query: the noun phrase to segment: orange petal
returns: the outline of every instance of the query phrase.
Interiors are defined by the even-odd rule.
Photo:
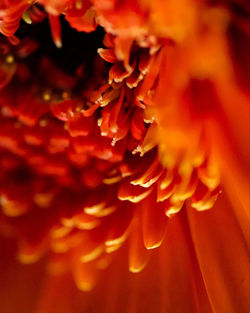
[[[249,263],[249,249],[242,235],[242,231],[236,219],[232,208],[225,197],[221,196],[212,210],[200,213],[188,208],[188,217],[198,261],[209,298],[212,306],[215,313],[224,312],[232,313],[237,312],[247,312],[250,306],[249,299],[250,288]]]
[[[55,44],[57,48],[61,48],[62,47],[61,34],[61,26],[59,16],[54,15],[50,14],[48,14],[49,21],[51,30],[52,37]]]
[[[159,262],[161,297],[161,310],[158,312],[166,313],[170,312],[187,313],[214,313],[211,308],[206,292],[204,284],[196,258],[190,235],[184,210],[183,210],[168,221],[166,232],[166,237],[163,243],[159,249]]]
[[[121,200],[128,200],[134,203],[137,203],[144,199],[149,195],[152,190],[150,189],[146,189],[140,186],[132,186],[128,180],[125,181],[123,181],[120,186],[118,192],[118,198]]]
[[[155,159],[146,171],[138,178],[131,181],[131,184],[136,186],[137,185],[147,188],[151,187],[158,179],[161,175],[163,171],[161,164],[160,165],[159,160],[157,156]]]
[[[110,63],[115,63],[117,60],[116,55],[115,57],[114,50],[112,49],[105,49],[99,48],[97,51],[100,56],[106,61]]]
[[[97,271],[93,264],[91,263],[81,263],[79,260],[75,261],[72,267],[73,272],[73,276],[78,288],[83,291],[88,291],[92,290],[96,283],[97,277]]]
[[[129,257],[129,270],[134,273],[137,273],[141,271],[146,265],[148,261],[149,256],[149,252],[145,247],[143,241],[141,225],[140,217],[138,215],[134,217],[131,233],[130,236],[129,254],[128,259]]]
[[[120,247],[121,244],[126,240],[128,235],[129,235],[130,230],[130,226],[132,218],[132,210],[127,206],[123,205],[116,213],[111,216],[110,223],[108,227],[107,234],[105,241],[105,244],[107,248],[106,250],[107,252],[111,252],[115,250]]]
[[[153,194],[145,200],[140,203],[141,208],[142,220],[143,238],[144,244],[147,249],[152,249],[160,246],[164,238],[167,220],[164,209],[159,205],[155,205],[156,200],[156,196],[157,195]]]

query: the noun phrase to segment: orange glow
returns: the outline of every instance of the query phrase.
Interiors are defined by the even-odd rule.
[[[3,313],[91,313],[199,313],[245,313],[250,309],[249,228],[249,155],[250,129],[249,112],[250,60],[249,55],[250,39],[249,6],[247,1],[143,0],[1,0],[0,5],[0,252],[0,302]]]

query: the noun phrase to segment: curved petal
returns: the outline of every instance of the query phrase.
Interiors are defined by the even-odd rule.
[[[247,312],[250,305],[249,300],[249,253],[248,248],[244,240],[241,229],[233,213],[232,208],[227,201],[222,195],[213,209],[205,212],[197,212],[191,208],[188,209],[188,217],[192,236],[200,268],[206,288],[214,313],[226,312],[231,313],[237,312],[242,313]]]

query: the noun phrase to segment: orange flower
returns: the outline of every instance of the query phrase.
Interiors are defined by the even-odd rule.
[[[169,313],[188,312],[236,312],[245,313],[249,307],[249,146],[249,57],[245,53],[249,39],[249,24],[246,18],[249,8],[247,4],[187,0],[177,1],[125,0],[11,1],[5,0],[0,6],[0,30],[7,38],[0,38],[0,208],[1,276],[0,297],[3,312],[47,313],[96,312],[112,313],[121,312]]]

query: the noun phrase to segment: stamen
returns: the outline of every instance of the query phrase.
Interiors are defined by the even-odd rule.
[[[46,127],[48,125],[48,121],[45,119],[43,119],[39,121],[39,125],[42,127]]]
[[[8,64],[13,64],[14,62],[14,56],[12,55],[7,55],[5,59],[5,62]]]
[[[51,93],[48,91],[47,91],[43,93],[42,97],[44,101],[50,101],[51,99]]]
[[[32,21],[29,14],[27,10],[23,13],[22,18],[27,24],[32,24]]]
[[[59,16],[54,15],[52,14],[48,14],[49,22],[50,24],[52,37],[55,44],[57,48],[61,48],[62,47],[61,32],[61,27],[60,20]]]
[[[76,0],[75,5],[75,6],[77,10],[81,10],[82,8],[82,0]]]

